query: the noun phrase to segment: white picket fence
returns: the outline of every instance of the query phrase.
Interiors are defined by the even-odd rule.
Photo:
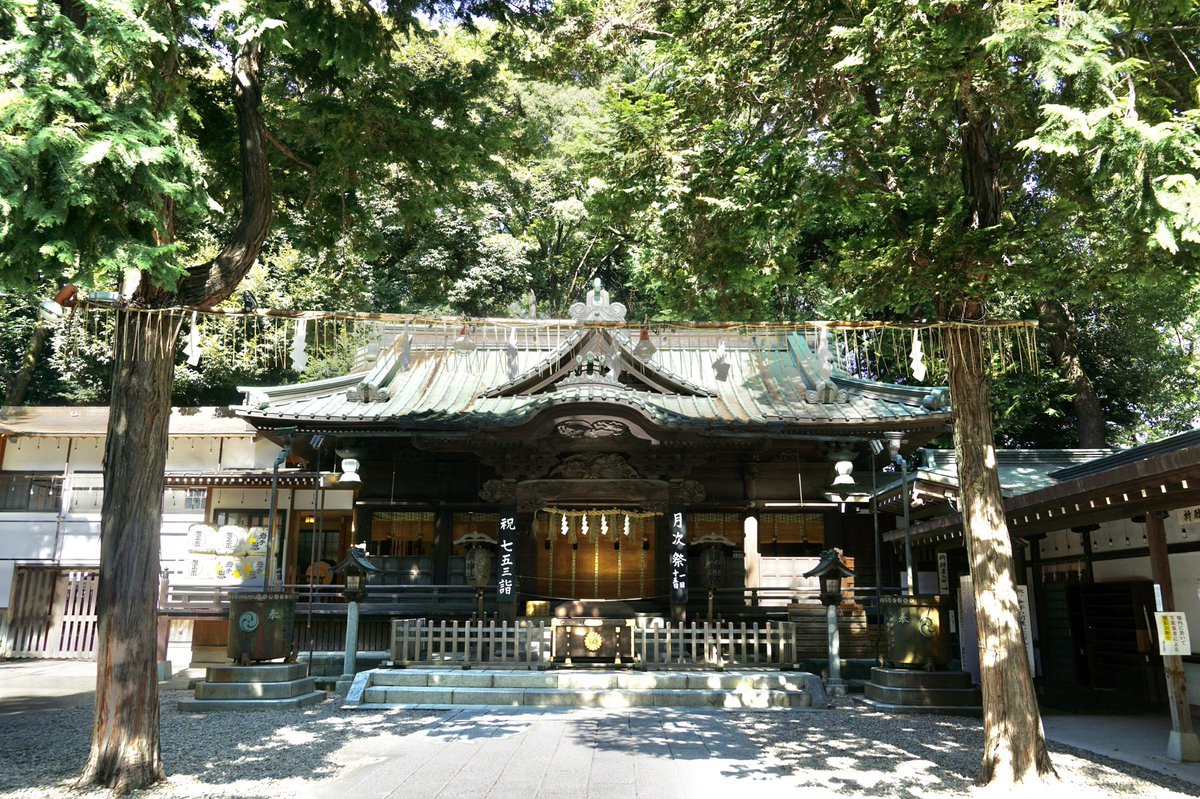
[[[397,664],[472,664],[517,667],[532,667],[551,662],[551,626],[545,622],[510,622],[403,619],[392,622],[391,658]],[[796,657],[796,624],[789,622],[769,622],[762,625],[697,623],[639,627],[635,631],[635,656],[639,663],[650,666],[739,664],[745,665],[781,666],[794,664]]]

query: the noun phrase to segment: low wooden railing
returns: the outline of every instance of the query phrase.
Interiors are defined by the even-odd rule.
[[[489,664],[513,666],[547,664],[551,659],[551,626],[545,622],[492,622],[403,619],[392,622],[391,658],[396,664]],[[634,635],[635,655],[639,662],[648,665],[730,665],[790,666],[796,659],[796,626],[788,622],[770,622],[765,624],[669,624],[636,628]]]
[[[451,620],[401,619],[392,621],[391,658],[398,664],[420,663],[427,664],[458,664],[485,663],[511,665],[518,664],[536,665],[550,662],[550,625],[544,621],[508,623]]]
[[[414,615],[445,610],[450,613],[471,614],[477,610],[477,596],[474,587],[458,585],[397,586],[380,585],[367,587],[368,597],[362,604],[363,612],[370,612],[371,606],[381,606],[394,613],[402,613],[408,610],[414,611]],[[170,612],[209,611],[227,611],[230,595],[255,589],[239,586],[210,586],[167,583],[160,596],[160,609]],[[295,594],[301,608],[309,602],[319,607],[343,603],[342,593],[345,586],[337,584],[324,585],[286,584],[281,589]],[[495,611],[495,588],[484,590],[485,609]]]

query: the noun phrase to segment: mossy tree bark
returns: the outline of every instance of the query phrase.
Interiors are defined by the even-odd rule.
[[[50,333],[50,324],[39,317],[31,334],[29,343],[18,370],[12,377],[7,388],[5,400],[6,405],[14,406],[23,404],[37,368]]]
[[[1049,758],[1020,622],[1012,544],[1005,520],[988,395],[988,363],[981,329],[967,324],[947,329],[946,360],[954,418],[953,425],[964,535],[972,577],[978,629],[984,724],[984,747],[979,778],[981,784],[1004,785],[1057,778]],[[978,94],[969,76],[961,82],[957,106],[959,124],[962,191],[967,204],[964,226],[969,235],[987,238],[1003,225],[1003,182],[995,142],[996,123],[987,104]],[[984,304],[976,297],[959,297],[951,317],[967,323],[984,318]],[[965,274],[981,274],[980,289],[986,286],[987,264],[969,260],[962,265]]]

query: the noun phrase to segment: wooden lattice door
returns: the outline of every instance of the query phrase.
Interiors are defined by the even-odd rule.
[[[96,593],[98,574],[97,569],[67,569],[39,566],[20,566],[15,569],[6,654],[12,658],[91,659],[95,657],[96,637]]]

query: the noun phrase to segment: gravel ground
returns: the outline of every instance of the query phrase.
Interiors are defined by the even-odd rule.
[[[802,713],[731,713],[731,720],[763,749],[762,766],[790,774],[804,789],[800,796],[937,798],[973,795],[973,776],[978,766],[982,735],[979,720],[937,716],[890,716],[851,702],[830,711]],[[134,794],[135,799],[275,798],[302,795],[305,784],[335,775],[343,767],[336,755],[345,745],[365,737],[403,736],[438,719],[438,712],[393,711],[341,713],[335,700],[303,710],[251,713],[180,713],[174,703],[188,692],[167,691],[162,694],[161,723],[163,756],[169,776],[166,783]],[[86,759],[92,714],[91,708],[70,708],[0,716],[0,797],[107,799],[109,792],[97,789],[77,791],[70,787]],[[1053,759],[1061,779],[1052,796],[1169,798],[1200,795],[1196,786],[1134,766],[1052,743]]]
[[[853,702],[843,702],[832,711],[792,716],[773,714],[739,714],[737,725],[760,747],[769,764],[787,770],[802,786],[832,790],[840,797],[956,797],[996,791],[980,791],[973,785],[980,763],[983,740],[981,720],[951,716],[886,714]],[[1044,793],[1054,797],[1143,797],[1159,799],[1200,795],[1200,787],[1163,774],[1050,741],[1051,757],[1060,779]],[[1038,792],[1022,788],[1022,798]]]
[[[299,795],[303,783],[333,775],[340,767],[329,757],[344,745],[364,736],[402,736],[436,719],[438,713],[402,711],[340,713],[338,701],[329,701],[300,710],[209,713],[180,712],[176,705],[178,698],[192,695],[191,691],[162,691],[160,706],[160,733],[163,759],[168,776],[167,783],[130,794],[137,799],[202,799],[224,797],[276,799]],[[74,790],[70,787],[81,771],[89,750],[93,710],[89,706],[0,717],[0,797],[106,799],[112,794],[104,789]]]

